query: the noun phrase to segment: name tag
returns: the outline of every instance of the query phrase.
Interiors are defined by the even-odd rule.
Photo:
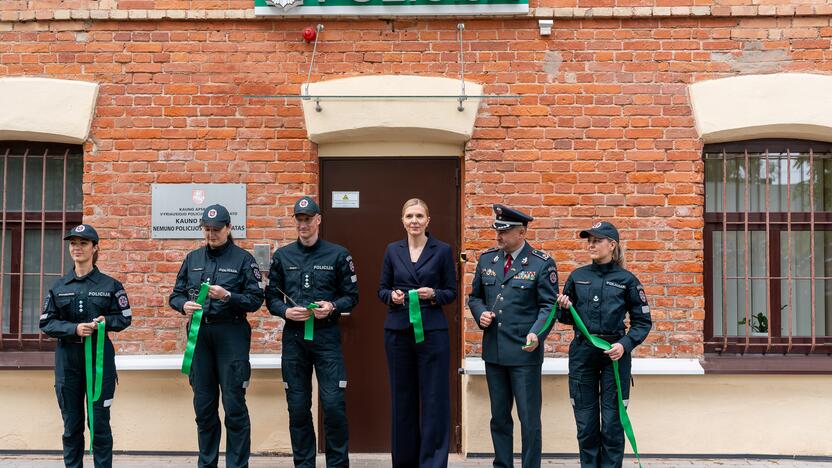
[[[220,272],[229,273],[235,273],[235,274],[239,273],[238,270],[230,268],[218,268],[219,273]]]
[[[91,291],[87,293],[89,296],[98,297],[110,297],[112,293],[108,292],[95,292]]]
[[[297,270],[300,268],[296,266],[287,266],[286,269],[290,271]]]
[[[334,271],[334,267],[330,265],[314,265],[313,268],[315,270],[319,270]]]
[[[614,287],[620,289],[626,289],[626,286],[622,284],[610,281],[606,281],[606,285]]]
[[[591,283],[591,281],[584,281],[576,280],[575,283],[583,285],[590,285]]]
[[[191,271],[204,271],[204,267],[200,267],[198,268],[192,268]]]
[[[66,297],[75,296],[75,293],[73,292],[64,292],[62,293],[57,293],[58,297]]]

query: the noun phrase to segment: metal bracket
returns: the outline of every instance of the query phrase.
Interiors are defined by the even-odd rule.
[[[465,70],[464,51],[463,34],[465,27],[464,23],[458,23],[457,26],[459,42],[459,59],[461,70],[460,69],[461,90],[461,94],[458,99],[458,105],[457,109],[460,113],[464,111],[464,102],[467,98],[465,88]]]

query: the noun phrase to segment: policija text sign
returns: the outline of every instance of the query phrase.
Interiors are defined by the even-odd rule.
[[[516,15],[527,14],[529,10],[528,0],[254,0],[255,16],[289,16],[304,15],[327,16],[375,16],[384,15],[407,16],[470,15]]]
[[[203,237],[200,221],[204,209],[210,205],[219,203],[227,208],[231,217],[232,232],[235,238],[246,238],[246,186],[242,184],[152,184],[152,200],[151,237],[155,239],[195,239]]]

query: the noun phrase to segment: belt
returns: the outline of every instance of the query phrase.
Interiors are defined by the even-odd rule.
[[[238,323],[246,319],[244,316],[225,316],[211,315],[207,315],[203,317],[203,322],[206,324],[236,323]]]
[[[60,342],[67,344],[83,344],[84,342],[84,338],[80,336],[74,335],[76,336],[63,337],[59,338]]]
[[[592,334],[595,336],[611,343],[615,343],[624,336],[623,332],[618,334]],[[586,338],[581,334],[577,334],[577,339],[580,339],[586,341]]]

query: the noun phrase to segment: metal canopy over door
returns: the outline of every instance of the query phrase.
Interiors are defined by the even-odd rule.
[[[384,251],[388,243],[405,238],[405,233],[401,221],[401,206],[407,199],[415,197],[425,200],[430,208],[430,234],[452,246],[455,256],[459,251],[460,216],[459,211],[459,160],[455,158],[339,158],[321,158],[321,175],[320,202],[323,218],[321,230],[322,238],[346,246],[354,257],[359,283],[360,302],[350,317],[343,318],[340,323],[348,377],[347,400],[351,453],[390,452],[391,401],[384,343],[383,324],[387,313],[386,306],[378,298],[377,293]],[[461,299],[444,308],[449,323],[450,349],[451,451],[459,451],[460,442],[456,428],[460,423],[460,378],[457,372],[461,357],[460,309]],[[333,209],[333,192],[339,192],[337,206],[358,206]],[[323,437],[319,437],[320,449],[323,450]]]

